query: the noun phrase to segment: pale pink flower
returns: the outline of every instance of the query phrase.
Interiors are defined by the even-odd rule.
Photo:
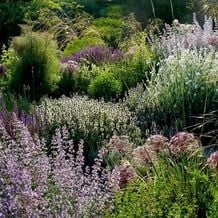
[[[185,153],[191,151],[193,151],[199,148],[200,146],[198,141],[194,136],[193,134],[185,132],[180,132],[178,133],[170,139],[170,149],[172,152],[173,153]]]
[[[217,169],[218,167],[218,151],[214,152],[211,154],[207,160],[207,162],[210,168],[213,169]]]
[[[123,135],[121,136],[112,136],[112,137],[109,142],[107,147],[109,152],[110,151],[116,153],[130,153],[132,150],[132,145],[129,140],[128,137],[128,136]]]
[[[150,149],[156,152],[160,152],[165,150],[168,147],[169,143],[169,139],[161,135],[153,135],[149,137],[146,142],[149,146]]]
[[[143,145],[145,146],[139,146],[133,150],[132,155],[132,161],[131,161],[135,166],[139,166],[144,167],[142,166],[147,165],[153,162],[155,158],[154,159],[154,154],[150,149],[149,151],[147,145]]]
[[[134,168],[130,165],[126,164],[121,164],[123,165],[116,166],[113,170],[111,176],[111,180],[114,185],[114,188],[117,189],[126,187],[127,184],[135,178],[136,178],[137,174]]]

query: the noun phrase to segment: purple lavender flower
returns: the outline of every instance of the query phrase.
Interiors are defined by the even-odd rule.
[[[137,174],[135,170],[131,165],[127,164],[121,164],[123,165],[116,166],[112,172],[111,179],[111,180],[117,190],[119,190],[119,188],[123,188],[126,187],[127,184],[135,178],[137,177]]]
[[[40,135],[41,133],[41,124],[39,118],[38,119],[37,115],[28,113],[20,110],[16,104],[15,104],[13,108],[13,113],[16,114],[17,118],[24,123],[27,127],[31,134],[32,135],[36,134]],[[10,135],[12,138],[14,134],[14,128],[12,120],[12,112],[9,112],[6,108],[6,106],[3,99],[0,100],[1,104],[0,119],[2,122],[7,131]]]
[[[78,71],[79,70],[79,66],[78,62],[71,60],[67,61],[69,62],[63,63],[61,65],[61,72],[64,73],[69,73],[67,74],[71,73],[74,73]]]
[[[101,150],[92,168],[88,167],[84,170],[83,142],[80,143],[76,153],[72,141],[68,139],[69,135],[65,127],[56,131],[51,143],[52,155],[48,157],[46,153],[46,145],[45,141],[36,136],[33,138],[24,124],[17,117],[14,112],[11,121],[13,126],[14,134],[13,138],[9,135],[3,123],[0,120],[0,216],[3,217],[99,217],[109,203],[112,205],[113,192],[111,191],[110,174],[107,170],[102,169],[101,165],[105,151]]]
[[[119,49],[115,49],[108,47],[107,47],[100,45],[96,45],[98,46],[93,46],[83,49],[69,57],[64,58],[61,62],[62,64],[67,63],[70,61],[80,62],[87,61],[95,64],[99,64],[106,63],[115,62],[120,60],[123,59],[124,55],[124,53]]]

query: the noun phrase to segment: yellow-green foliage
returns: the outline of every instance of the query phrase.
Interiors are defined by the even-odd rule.
[[[117,47],[119,42],[118,41],[120,37],[122,29],[123,21],[123,19],[118,19],[107,17],[103,17],[95,20],[91,26],[86,30],[86,34],[89,35],[94,35],[102,38],[108,45],[113,47]]]
[[[96,37],[84,36],[80,38],[79,38],[68,43],[64,51],[64,55],[67,56],[73,55],[72,54],[77,52],[84,48],[88,47],[89,46],[100,45],[104,45],[104,41],[100,38]]]
[[[111,72],[106,72],[99,75],[92,81],[91,82],[88,89],[89,95],[92,97],[97,98],[99,99],[103,97],[106,100],[110,100],[119,97],[122,91],[122,85],[121,81],[114,76]]]
[[[55,88],[55,84],[58,80],[59,67],[59,63],[57,55],[57,49],[56,44],[49,33],[39,33],[27,31],[20,36],[13,39],[11,46],[14,49],[16,58],[14,58],[9,67],[11,71],[11,78],[9,82],[9,89],[17,93],[22,93],[25,85],[29,91],[30,97],[33,99],[38,99],[41,95],[51,93]]]

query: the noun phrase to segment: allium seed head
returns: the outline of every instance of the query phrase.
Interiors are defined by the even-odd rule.
[[[171,152],[176,154],[189,152],[191,151],[194,151],[200,147],[198,140],[195,138],[193,134],[185,132],[180,132],[178,133],[170,139],[170,150],[173,151]]]
[[[207,162],[210,168],[214,170],[218,168],[218,151],[214,152],[209,156],[209,158],[207,160]]]

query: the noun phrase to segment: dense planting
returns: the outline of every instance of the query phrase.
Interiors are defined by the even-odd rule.
[[[37,115],[41,120],[44,133],[48,137],[52,135],[57,127],[62,127],[60,126],[66,125],[74,141],[79,142],[82,138],[85,144],[85,148],[88,152],[86,153],[91,156],[110,139],[113,135],[127,135],[135,142],[140,143],[140,130],[136,126],[135,122],[135,118],[128,110],[111,103],[98,102],[94,100],[89,100],[84,97],[76,96],[72,98],[68,98],[64,97],[60,99],[56,100],[45,99],[37,109]]]
[[[148,1],[136,0],[100,0],[20,0],[16,1],[2,0],[0,4],[0,173],[0,217],[47,217],[100,218],[183,217],[216,218],[218,209],[218,62],[218,43],[217,2],[210,0],[154,0]],[[202,16],[205,11],[208,16]]]
[[[152,122],[156,122],[158,128],[162,128],[165,132],[170,130],[175,131],[183,127],[191,125],[191,116],[195,116],[215,110],[217,107],[218,92],[217,91],[218,77],[216,72],[218,68],[216,53],[212,52],[206,54],[202,49],[199,53],[195,51],[183,50],[179,56],[170,56],[160,63],[159,69],[157,73],[153,70],[151,78],[147,86],[145,92],[142,87],[138,87],[130,91],[126,103],[129,107],[136,111],[137,116],[143,128],[149,128]]]

